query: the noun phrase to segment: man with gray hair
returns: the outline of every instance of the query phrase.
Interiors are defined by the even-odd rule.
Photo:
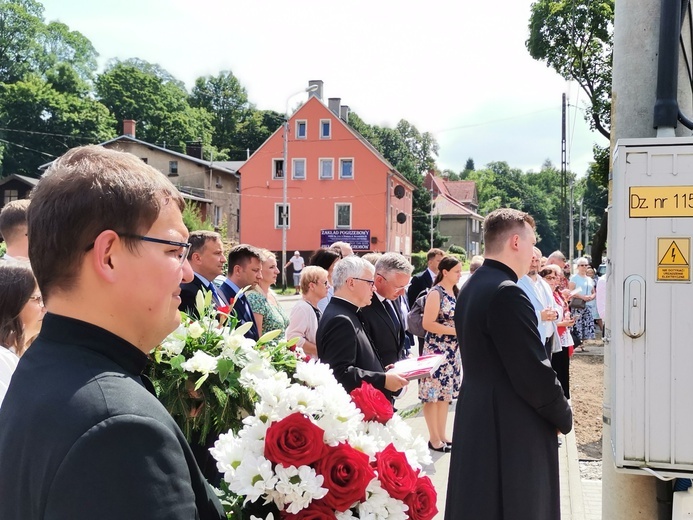
[[[362,381],[370,383],[392,401],[392,395],[408,384],[407,380],[394,372],[386,372],[377,350],[373,346],[359,318],[359,310],[370,305],[375,282],[374,277],[375,269],[372,264],[356,256],[349,256],[339,261],[333,270],[332,277],[334,295],[327,306],[319,324],[316,339],[319,360],[330,365],[338,382],[349,392],[361,386]]]
[[[386,368],[404,357],[407,347],[406,329],[401,304],[402,297],[405,293],[410,281],[413,267],[400,253],[386,253],[379,258],[375,265],[375,291],[372,295],[370,305],[362,309],[361,316],[364,327],[383,363]]]

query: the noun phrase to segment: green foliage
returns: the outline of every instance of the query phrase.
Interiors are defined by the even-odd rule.
[[[210,219],[202,220],[201,212],[197,204],[189,200],[185,200],[185,207],[182,214],[183,221],[189,232],[200,230],[214,231],[214,227]]]
[[[206,147],[211,144],[213,131],[212,122],[213,116],[206,109],[189,106],[187,93],[183,85],[158,65],[139,60],[113,61],[96,81],[96,89],[99,99],[114,115],[120,126],[125,119],[133,119],[137,121],[137,137],[142,140],[184,152],[186,142],[201,141]]]
[[[114,130],[115,120],[105,107],[97,101],[74,92],[63,92],[55,89],[53,84],[37,75],[30,74],[24,79],[11,84],[0,84],[0,127],[13,129],[0,136],[11,144],[7,144],[8,150],[3,160],[3,170],[5,174],[20,173],[32,176],[36,174],[38,166],[62,154],[72,147],[93,142],[105,141],[115,136]],[[77,79],[63,68],[57,68],[56,73],[57,77]],[[71,90],[62,84],[60,89]],[[22,143],[18,147],[13,143]],[[62,69],[64,74],[60,75]]]
[[[7,247],[6,242],[2,241],[4,242],[0,242],[0,257],[4,255],[6,252]]]
[[[250,150],[251,153],[258,149],[284,122],[285,116],[277,112],[270,110],[258,110],[251,108],[249,113],[243,121],[238,124],[233,147],[230,151],[230,156],[232,160],[246,160],[246,150]]]
[[[407,180],[416,186],[413,195],[412,251],[429,249],[431,236],[430,229],[431,197],[423,185],[423,175],[430,170],[435,170],[435,161],[434,156],[438,155],[439,147],[433,135],[427,132],[421,134],[413,125],[402,119],[394,129],[380,127],[366,124],[357,114],[352,112],[349,117],[350,125],[368,140]],[[433,238],[433,247],[439,247],[445,241],[436,229]],[[437,222],[434,218],[434,229]]]
[[[467,256],[467,253],[465,249],[461,246],[455,245],[454,244],[448,247],[448,253],[458,255],[466,260]]]
[[[526,42],[527,49],[534,59],[545,62],[565,79],[576,81],[587,95],[589,101],[585,117],[592,127],[609,139],[611,92],[614,7],[614,0],[538,0],[532,4],[529,25],[530,36]]]
[[[197,78],[190,97],[190,106],[204,109],[212,115],[213,136],[212,144],[221,149],[229,149],[233,148],[238,127],[249,115],[251,107],[248,98],[246,89],[241,86],[240,82],[231,71],[222,71],[219,75],[202,77]]]
[[[416,253],[412,253],[411,258],[411,263],[414,268],[413,272],[417,273],[421,272],[427,268],[427,251],[421,251]],[[459,259],[462,264],[465,265],[467,261],[466,252],[461,248],[458,249],[462,249],[462,253],[457,253],[450,250],[445,255],[453,256]],[[450,249],[454,248],[451,245]]]

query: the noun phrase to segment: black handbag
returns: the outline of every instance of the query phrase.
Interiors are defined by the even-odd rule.
[[[577,298],[573,298],[570,302],[569,305],[570,309],[583,309],[587,306],[585,300]]]

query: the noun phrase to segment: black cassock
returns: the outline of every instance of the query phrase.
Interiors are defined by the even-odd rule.
[[[538,332],[535,312],[525,293],[516,285],[517,277],[509,267],[488,258],[465,285],[459,295],[455,316],[464,376],[456,412],[445,515],[446,520],[560,520],[557,430],[566,433],[572,429],[572,413],[545,352]]]

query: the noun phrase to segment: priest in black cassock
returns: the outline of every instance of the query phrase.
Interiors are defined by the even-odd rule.
[[[528,298],[515,282],[528,271],[536,240],[533,217],[513,209],[502,208],[487,215],[484,224],[485,262],[464,286],[458,298],[455,321],[464,372],[464,377],[456,412],[445,515],[446,520],[560,520],[557,432],[568,433],[572,427],[572,412],[550,363],[538,332],[535,312]]]

